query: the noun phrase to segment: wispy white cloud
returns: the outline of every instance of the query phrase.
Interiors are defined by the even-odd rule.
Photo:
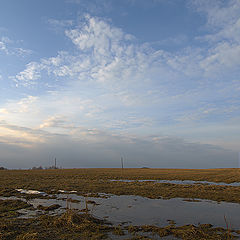
[[[64,127],[64,122],[65,124],[64,117],[58,116],[51,116],[51,117],[43,121],[43,122],[39,127],[40,129],[52,127],[60,127],[58,126]]]
[[[35,96],[28,96],[24,98],[17,102],[17,108],[20,113],[23,112],[29,112],[29,107],[39,98]]]
[[[5,54],[9,54],[9,52],[7,48],[7,42],[8,42],[6,38],[4,37],[2,37],[0,41],[0,51],[4,52]]]
[[[170,98],[172,102],[177,102],[177,96],[183,96],[180,99],[195,97],[198,102],[202,98],[210,98],[202,90],[202,81],[204,81],[204,87],[212,87],[216,83],[214,78],[219,77],[220,72],[226,72],[234,69],[237,71],[238,63],[239,47],[236,43],[234,47],[225,42],[206,48],[198,48],[190,47],[173,54],[162,50],[155,51],[145,44],[141,45],[136,43],[133,36],[125,33],[120,29],[115,27],[110,23],[100,18],[93,17],[86,15],[84,20],[79,26],[65,32],[78,49],[73,55],[68,52],[59,52],[57,56],[45,59],[41,59],[39,63],[33,61],[27,65],[25,70],[14,76],[17,83],[26,86],[33,84],[44,84],[41,78],[44,71],[51,77],[56,78],[55,84],[60,81],[63,84],[67,85],[70,92],[72,88],[91,88],[94,93],[94,101],[105,99],[104,106],[111,106],[111,103],[106,103],[107,100],[125,106],[140,106],[149,103],[159,103]],[[233,86],[233,82],[229,81],[228,86]],[[201,80],[207,76],[208,81]]]
[[[188,41],[188,37],[185,35],[180,35],[173,37],[169,37],[161,40],[149,43],[151,45],[155,46],[155,48],[165,46],[181,46],[186,45],[186,44]]]
[[[207,0],[208,1],[200,0],[191,1],[191,5],[192,5],[194,9],[206,15],[206,21],[207,19],[206,25],[207,29],[212,32],[206,36],[206,39],[212,40],[233,39],[239,42],[239,21],[240,17],[239,14],[240,8],[240,4],[238,0],[223,1],[219,0],[211,0],[213,1]]]
[[[0,39],[0,54],[1,52],[7,55],[13,55],[21,57],[27,56],[33,53],[31,50],[16,46],[17,44],[12,40],[5,36],[2,36]]]
[[[2,143],[24,147],[30,147],[38,143],[41,143],[45,141],[49,135],[50,134],[47,134],[42,131],[32,129],[24,127],[21,127],[17,125],[12,125],[0,120],[0,140],[1,144]]]
[[[14,47],[13,54],[15,55],[23,57],[31,55],[33,52],[33,51],[29,49],[25,49],[20,47],[16,47],[15,49]]]
[[[59,32],[64,32],[66,28],[73,26],[74,22],[74,21],[69,19],[69,20],[54,19],[50,18],[51,19],[47,19],[46,21],[51,30],[53,30],[58,33]]]
[[[48,23],[53,26],[56,27],[58,27],[65,28],[73,25],[73,21],[71,20],[62,20],[52,19],[48,19]]]
[[[35,62],[29,62],[31,63],[27,64],[26,69],[16,75],[15,77],[11,76],[11,80],[12,79],[16,82],[16,86],[18,86],[20,82],[20,84],[26,87],[36,84],[36,80],[39,79],[40,79],[40,72],[42,69],[42,65]]]
[[[218,0],[210,1],[196,0],[191,2],[191,6],[196,10],[206,16],[206,23],[205,28],[209,32],[205,35],[197,37],[198,40],[203,41],[209,41],[209,46],[206,53],[205,52],[204,57],[200,62],[200,66],[204,71],[207,77],[213,75],[218,77],[222,74],[230,71],[237,71],[240,67],[238,59],[239,59],[240,53],[239,49],[240,47],[240,2],[236,0],[226,1],[222,1]]]
[[[201,68],[205,70],[206,74],[207,75],[211,74],[210,76],[213,74],[219,76],[219,74],[222,74],[227,71],[238,71],[240,67],[239,59],[240,53],[240,44],[235,44],[227,42],[221,42],[209,50],[209,53],[207,57],[200,62],[200,64]]]

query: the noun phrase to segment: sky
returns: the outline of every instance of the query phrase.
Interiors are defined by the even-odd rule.
[[[120,157],[124,157],[124,167],[191,168],[208,168],[239,167],[240,135],[240,0],[67,0],[2,0],[0,10],[0,166],[11,168],[30,168],[34,166],[52,166],[56,157],[58,165],[65,168],[106,167],[121,167]]]

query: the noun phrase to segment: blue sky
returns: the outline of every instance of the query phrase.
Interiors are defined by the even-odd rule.
[[[38,165],[48,166],[56,156],[61,167],[119,167],[121,155],[125,158],[126,166],[131,167],[147,166],[152,167],[191,168],[238,167],[238,156],[240,141],[240,2],[236,0],[225,1],[221,0],[100,0],[54,0],[50,1],[12,0],[2,0],[0,11],[0,165],[11,168],[27,168]]]

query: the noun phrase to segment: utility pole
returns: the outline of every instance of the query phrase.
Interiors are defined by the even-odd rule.
[[[123,171],[123,166],[124,168],[123,163],[123,157],[121,157],[121,166]]]
[[[238,168],[240,168],[240,152],[237,154],[239,155],[238,158]]]
[[[121,165],[122,171],[121,170],[122,173],[122,177],[123,175],[123,170],[124,166],[123,157],[121,157]]]
[[[54,164],[55,169],[57,169],[57,165],[56,158],[55,159],[55,166]]]

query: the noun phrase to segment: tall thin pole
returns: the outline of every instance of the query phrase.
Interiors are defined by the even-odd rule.
[[[121,165],[123,171],[123,157],[121,157]]]
[[[240,151],[238,154],[238,168],[240,168]]]
[[[121,157],[121,162],[122,172],[121,170],[122,174],[122,178],[123,176],[123,167],[124,169],[123,161],[123,157]]]
[[[56,170],[56,165],[57,167],[56,162],[56,157],[55,160],[55,166],[54,164]]]

